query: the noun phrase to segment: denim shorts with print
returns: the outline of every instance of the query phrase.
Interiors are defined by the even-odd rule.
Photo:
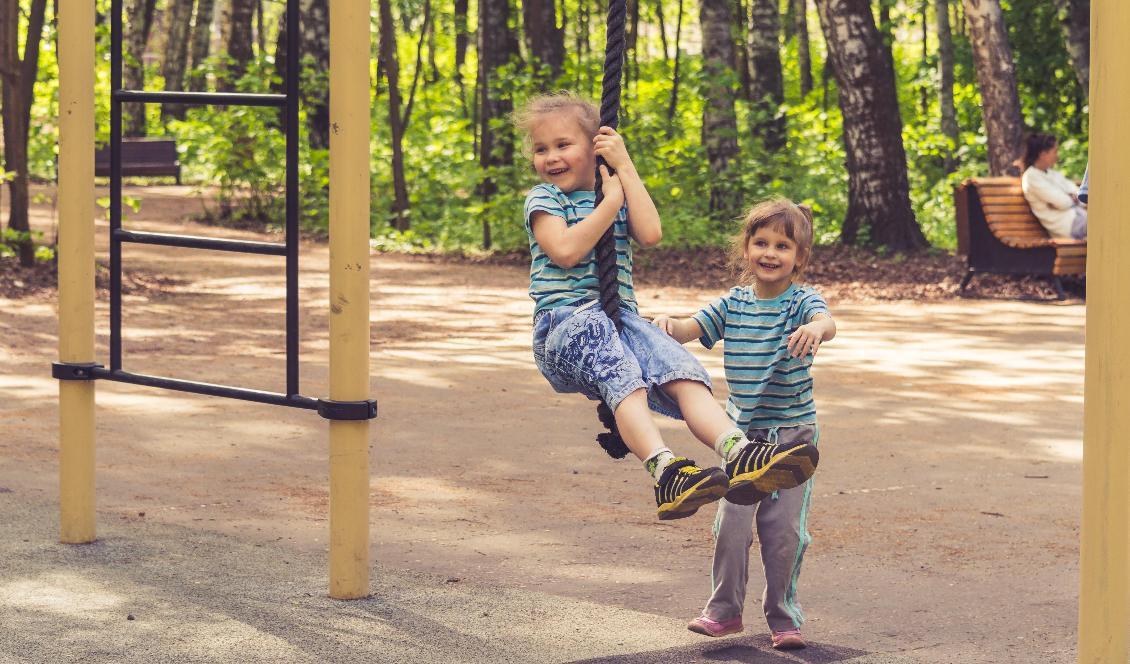
[[[621,309],[622,330],[617,334],[611,320],[595,302],[578,307],[564,306],[542,311],[535,317],[533,351],[538,368],[558,393],[580,393],[593,400],[602,400],[614,411],[626,396],[638,389],[646,389],[649,407],[656,412],[678,419],[683,419],[677,403],[658,387],[674,380],[694,380],[711,388],[710,376],[691,353],[666,333],[628,309]]]

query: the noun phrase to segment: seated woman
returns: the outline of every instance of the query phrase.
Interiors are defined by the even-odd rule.
[[[1058,158],[1058,142],[1054,135],[1042,133],[1033,133],[1028,136],[1023,161],[1025,168],[1022,178],[1022,189],[1033,213],[1053,238],[1066,238],[1085,239],[1087,235],[1087,210],[1085,204],[1080,201],[1076,185],[1061,173],[1052,169]]]

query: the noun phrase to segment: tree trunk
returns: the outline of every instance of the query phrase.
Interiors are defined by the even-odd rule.
[[[508,136],[497,136],[492,125],[494,119],[506,117],[512,110],[512,101],[498,90],[499,86],[494,84],[497,70],[508,62],[517,49],[516,39],[509,28],[509,2],[505,0],[480,0],[478,16],[478,31],[479,79],[478,88],[479,164],[484,176],[478,188],[478,193],[484,201],[489,201],[497,191],[497,186],[490,173],[493,169],[512,163],[512,144]],[[492,242],[489,215],[482,216],[483,249],[491,249]]]
[[[288,64],[288,46],[289,38],[287,22],[287,14],[285,10],[278,16],[274,63],[274,75],[270,83],[271,92],[277,94],[285,94],[286,90],[285,82]],[[277,114],[277,122],[275,126],[281,129],[285,124],[286,109],[279,108]]]
[[[1056,4],[1063,16],[1062,20],[1064,29],[1065,43],[1085,98],[1089,96],[1090,31],[1090,0],[1056,0]]]
[[[263,0],[255,0],[255,4],[254,8],[255,12],[254,16],[255,28],[255,40],[258,47],[258,52],[263,55],[266,51],[266,37],[264,21],[264,11]]]
[[[702,84],[705,101],[703,114],[702,141],[707,153],[712,181],[710,195],[710,210],[713,217],[719,221],[732,219],[741,212],[742,196],[738,180],[737,158],[739,154],[735,106],[734,73],[731,68],[734,61],[734,45],[730,30],[732,6],[729,0],[700,0],[700,22],[702,34],[703,67]]]
[[[301,61],[312,60],[314,84],[309,76],[300,75],[302,94],[307,112],[307,126],[311,149],[328,149],[330,137],[329,94],[330,37],[329,32],[329,0],[305,0],[301,3],[300,26],[302,37],[300,44]]]
[[[905,151],[901,134],[902,124],[898,106],[895,78],[868,2],[853,0],[815,0],[838,87],[849,178],[849,206],[842,228],[841,241],[855,243],[859,229],[868,229],[868,243],[896,250],[924,248],[927,244],[911,208]]]
[[[780,107],[784,99],[783,76],[780,55],[780,23],[779,4],[777,0],[749,0],[750,8],[747,38],[750,72],[750,85],[749,92],[751,133],[756,138],[760,138],[765,148],[771,152],[778,152],[786,144],[786,129],[784,116],[780,114]]]
[[[409,228],[409,202],[404,168],[403,149],[403,129],[401,121],[401,106],[399,82],[399,66],[397,51],[395,25],[390,0],[379,0],[379,55],[388,85],[388,120],[391,132],[392,144],[392,168],[394,193],[392,226],[398,230],[403,231]]]
[[[957,123],[953,88],[954,84],[954,49],[949,20],[949,0],[935,0],[936,29],[939,45],[939,75],[940,79],[939,102],[942,131],[949,141],[944,166],[946,173],[951,173],[957,167],[953,154],[959,139],[959,127]]]
[[[554,0],[522,0],[523,26],[526,46],[531,60],[532,67],[538,74],[536,78],[541,89],[545,90],[552,87],[552,83],[561,75],[565,59],[564,38],[564,28],[557,26]],[[537,71],[543,66],[548,67],[548,75]]]
[[[14,173],[8,184],[10,197],[7,229],[22,235],[15,243],[20,264],[28,268],[34,264],[34,245],[30,235],[29,210],[28,138],[30,122],[30,113],[38,70],[38,62],[47,4],[46,0],[33,0],[29,9],[23,58],[19,55],[20,0],[0,0],[0,119],[3,123],[4,168],[0,170]]]
[[[433,21],[431,8],[432,4],[431,0],[424,0],[423,17],[423,23],[420,36],[417,42],[415,65],[413,72],[413,78],[407,101],[405,105],[401,121],[402,134],[406,133],[409,126],[418,84],[422,76],[424,67],[423,56],[424,43],[429,34],[434,34],[432,30]]]
[[[800,81],[800,88],[802,97],[806,97],[813,89],[813,84],[810,43],[807,18],[808,6],[808,0],[790,0],[793,7],[794,19],[794,29],[797,40],[797,50]]]
[[[733,0],[733,14],[731,31],[734,41],[734,56],[733,69],[738,75],[741,93],[744,99],[753,99],[751,61],[753,47],[751,41],[754,37],[746,33],[751,22],[750,10],[746,8],[745,0]],[[752,4],[758,0],[750,0]]]
[[[655,0],[654,10],[660,38],[663,59],[665,64],[669,61],[670,57],[669,52],[669,44],[665,19],[663,8],[664,0]]]
[[[469,0],[454,0],[455,55],[455,65],[454,78],[458,88],[465,116],[470,115],[467,111],[466,94],[462,71],[465,62],[467,49],[469,44],[468,23]]]
[[[638,51],[637,46],[638,40],[640,5],[638,0],[626,0],[627,19],[625,29],[625,56],[623,66],[623,82],[624,90],[628,90],[634,81],[638,80],[639,73],[638,66]],[[624,106],[628,95],[624,95],[621,105],[621,113],[625,113]]]
[[[892,68],[894,67],[893,49],[894,33],[894,27],[891,15],[891,10],[898,0],[878,0],[878,28],[882,38],[882,44],[884,52]]]
[[[125,89],[140,90],[144,88],[144,55],[151,28],[156,0],[135,0],[128,4],[125,14],[130,20],[125,28],[125,51],[123,61],[123,85]],[[123,135],[129,137],[145,136],[147,132],[145,110],[145,105],[140,103],[123,103]]]
[[[678,0],[674,49],[674,57],[672,81],[672,85],[667,112],[667,128],[666,133],[669,138],[673,135],[675,124],[675,118],[677,114],[678,96],[680,81],[680,61],[682,24],[684,15],[683,6],[683,0]]]
[[[1023,121],[1019,103],[1013,60],[999,0],[963,0],[973,58],[982,99],[982,112],[987,136],[990,170],[993,175],[1002,175],[1020,153],[1023,139]]]
[[[206,89],[207,85],[206,77],[202,69],[209,55],[214,6],[214,0],[197,0],[196,12],[193,26],[190,49],[191,50],[190,69],[188,75],[187,88],[191,91],[202,91]]]
[[[255,0],[232,0],[227,8],[225,20],[227,38],[226,42],[227,54],[231,60],[217,84],[217,88],[223,91],[235,91],[240,78],[244,75],[253,58],[253,32],[252,27],[255,4]]]
[[[182,91],[184,87],[188,55],[188,45],[194,0],[171,0],[171,4],[167,12],[166,43],[162,72],[165,79],[165,91]],[[162,120],[167,122],[170,118],[184,119],[185,107],[180,104],[163,104],[161,108]]]

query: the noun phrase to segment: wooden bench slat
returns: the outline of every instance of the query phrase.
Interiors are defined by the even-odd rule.
[[[1021,193],[1006,192],[999,190],[992,190],[981,195],[982,205],[989,206],[1002,204],[1019,205],[1029,206],[1028,202]]]
[[[986,215],[986,220],[991,224],[998,222],[1022,222],[1042,227],[1039,220],[1029,212],[1019,214],[1015,213]]]
[[[987,217],[1002,214],[1031,214],[1031,209],[1026,201],[1017,203],[1004,203],[992,205],[984,205],[983,208]]]

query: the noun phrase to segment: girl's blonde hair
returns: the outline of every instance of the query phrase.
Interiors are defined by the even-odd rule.
[[[532,98],[512,114],[512,121],[523,135],[523,151],[529,158],[532,147],[532,132],[547,116],[561,114],[571,114],[590,139],[597,134],[600,124],[599,110],[592,102],[567,90],[553,93],[539,95]]]
[[[806,205],[798,205],[785,198],[775,198],[760,203],[749,210],[744,219],[742,230],[732,238],[730,254],[731,267],[737,272],[742,283],[749,283],[755,281],[755,276],[745,256],[748,244],[757,231],[763,228],[770,227],[781,232],[797,244],[797,256],[792,277],[796,280],[801,280],[811,258],[813,242],[813,214],[811,208]]]

